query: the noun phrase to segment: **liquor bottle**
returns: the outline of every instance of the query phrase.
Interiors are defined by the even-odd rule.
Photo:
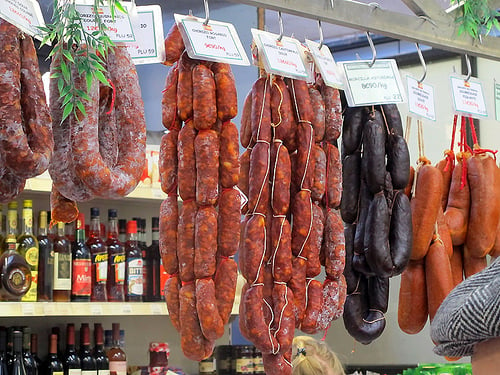
[[[123,244],[118,239],[118,230],[117,209],[108,209],[108,230],[106,244],[108,255],[108,278],[106,283],[108,300],[114,302],[121,302],[125,301],[124,290],[126,259],[125,250]]]
[[[71,293],[71,283],[72,279],[71,268],[71,244],[65,235],[65,224],[62,222],[57,222],[57,234],[54,240],[54,270],[53,293],[53,300],[57,302],[66,302],[70,301]]]
[[[17,202],[13,201],[8,204],[7,221],[7,233],[2,248],[3,252],[0,258],[0,277],[1,281],[0,288],[0,299],[11,301],[20,301],[22,297],[27,293],[31,286],[32,280],[31,269],[25,258],[16,251],[17,243]]]
[[[7,352],[6,350],[7,364],[8,369],[9,371],[13,360],[13,332],[15,331],[15,327],[11,326],[7,328]]]
[[[71,301],[77,301],[86,302],[90,301],[92,282],[91,278],[92,264],[90,251],[85,241],[85,219],[84,214],[80,212],[76,221],[76,233],[75,240],[72,244],[72,286]]]
[[[63,224],[65,225],[65,235],[71,244],[72,243],[75,241],[75,223],[74,221],[72,222]]]
[[[52,222],[51,217],[51,211],[47,211],[47,222],[49,225],[47,233],[48,237],[52,240],[53,243],[57,235],[57,225]]]
[[[57,346],[58,338],[57,334],[51,334],[50,336],[49,351],[48,355],[43,365],[43,375],[64,375],[64,369],[63,364],[58,355],[58,348]]]
[[[38,234],[37,238],[39,246],[38,282],[37,287],[38,301],[52,301],[53,295],[53,291],[52,287],[53,283],[54,261],[53,243],[52,239],[48,237],[47,223],[48,225],[47,216],[48,218],[47,211],[40,211],[38,225]]]
[[[4,327],[0,327],[0,375],[8,375],[7,358],[7,331]]]
[[[118,222],[118,234],[119,232],[118,238],[120,242],[124,244],[125,243],[127,239],[126,226],[127,220],[125,219],[119,219]]]
[[[81,364],[80,359],[76,351],[75,344],[75,328],[73,323],[67,324],[66,345],[66,351],[64,355],[63,363],[64,371],[64,375],[81,375]]]
[[[137,222],[133,220],[127,222],[127,240],[125,244],[126,264],[125,297],[126,301],[141,302],[143,297],[143,270],[142,253],[138,246],[137,235]]]
[[[32,200],[24,200],[22,214],[22,230],[17,239],[17,250],[26,260],[30,267],[32,278],[32,283],[27,293],[22,297],[21,301],[32,302],[37,301],[38,264],[39,258],[39,254],[38,241],[33,233],[33,221]]]
[[[23,361],[25,369],[27,375],[38,375],[38,370],[37,365],[32,355],[31,350],[31,329],[28,327],[23,327],[22,331],[23,333],[23,342],[22,349]]]
[[[91,280],[92,284],[91,289],[91,301],[99,302],[103,302],[107,301],[107,293],[106,288],[108,265],[108,255],[104,241],[102,240],[101,233],[100,215],[99,208],[95,207],[91,207],[91,221],[89,235],[86,243],[91,253],[92,266],[91,271]]]
[[[133,218],[137,223],[137,234],[138,246],[141,252],[142,259],[143,265],[143,270],[142,274],[143,278],[143,299],[145,302],[147,298],[148,282],[147,284],[148,278],[147,252],[146,237],[145,229],[146,225],[146,220],[142,218]]]
[[[109,366],[109,361],[106,354],[104,350],[104,338],[102,325],[99,323],[94,323],[94,340],[95,338],[94,356],[98,375],[110,375]]]
[[[51,328],[51,333],[56,335],[57,340],[56,341],[57,347],[56,345],[57,353],[58,357],[61,359],[63,358],[64,354],[62,351],[61,344],[60,346],[61,339],[61,335],[60,328],[57,326],[55,326]]]
[[[31,351],[33,358],[35,361],[38,371],[38,373],[41,373],[42,366],[42,362],[38,355],[38,335],[33,333],[31,335]]]
[[[81,363],[82,375],[97,375],[97,371],[96,362],[92,353],[90,345],[90,331],[88,323],[82,323],[80,330],[80,359]]]
[[[112,323],[112,330],[113,340],[111,349],[109,350],[107,354],[109,362],[109,367],[110,373],[116,373],[116,375],[127,375],[127,364],[126,355],[120,346],[120,327],[119,323]]]
[[[147,251],[147,264],[148,268],[147,275],[147,283],[148,287],[146,295],[146,301],[150,302],[159,301],[161,300],[160,281],[160,271],[162,268],[159,250],[159,217],[152,217],[152,242]]]
[[[12,362],[9,369],[9,375],[27,375],[24,364],[22,352],[22,347],[23,335],[21,331],[15,330],[12,335],[13,337],[13,353]]]

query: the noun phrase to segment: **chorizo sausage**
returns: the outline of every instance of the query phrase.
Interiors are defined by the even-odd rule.
[[[389,171],[391,178],[393,187],[395,190],[404,189],[408,184],[410,169],[410,157],[408,147],[404,138],[400,135],[390,134],[388,137],[387,164],[387,171]]]
[[[294,308],[295,324],[296,328],[300,328],[300,325],[304,316],[305,311],[306,307],[306,260],[301,257],[295,257],[292,261],[292,265],[293,271],[292,276],[288,284],[293,293],[294,299]]]
[[[53,184],[50,197],[51,215],[51,222],[60,222],[69,223],[74,221],[78,216],[79,211],[76,204],[73,200],[68,199],[61,194]]]
[[[299,123],[297,127],[297,131],[296,135],[297,139],[301,140],[297,145],[297,151],[296,172],[292,177],[296,186],[300,189],[311,189],[313,184],[314,164],[315,160],[312,153],[314,142],[314,138],[312,126],[307,123]]]
[[[192,69],[193,93],[193,124],[196,130],[204,130],[211,129],[217,120],[216,86],[213,72],[208,67],[203,64],[198,64]]]
[[[217,134],[214,130],[207,130],[205,131],[200,131],[196,136],[195,141],[196,177],[196,202],[200,205],[215,205],[217,202],[219,191],[219,138]]]
[[[170,69],[167,75],[165,84],[165,88],[162,95],[162,123],[164,127],[170,130],[176,127],[180,127],[179,120],[177,113],[177,90],[179,71],[177,64]]]
[[[215,296],[217,304],[218,312],[222,320],[223,324],[227,324],[230,318],[233,306],[237,284],[237,279],[238,273],[237,268],[237,264],[232,258],[224,258],[219,261],[214,280],[215,288]]]
[[[292,266],[291,237],[291,226],[285,216],[273,216],[272,219],[271,235],[272,241],[272,253],[269,262],[271,266],[272,275],[275,282],[288,282],[292,276],[293,271]]]
[[[250,156],[249,180],[248,201],[248,212],[265,214],[268,208],[269,200],[269,193],[270,157],[270,144],[263,142],[258,142],[252,150]]]
[[[298,124],[304,123],[307,124],[311,124],[313,120],[314,114],[308,89],[307,84],[305,81],[287,78],[285,82],[286,82],[290,92],[292,103],[294,110],[296,120]]]
[[[321,270],[320,253],[322,246],[325,221],[323,210],[316,202],[312,206],[312,219],[313,221],[310,235],[305,244],[304,251],[307,261],[306,277],[311,278],[315,277],[320,274]]]
[[[251,120],[252,137],[254,141],[258,141],[271,142],[271,123],[270,84],[270,77],[260,77],[254,84],[252,88],[252,97]]]
[[[197,133],[190,120],[180,131],[178,137],[178,144],[177,148],[178,154],[178,167],[177,171],[178,175],[178,187],[179,195],[183,201],[196,199],[196,189],[197,173],[195,151],[195,140]]]
[[[313,224],[313,214],[312,203],[309,191],[301,190],[296,195],[292,204],[292,218],[293,222],[292,233],[292,251],[294,256],[303,255],[301,256],[306,257],[306,253],[302,255],[306,242],[310,236]]]
[[[343,225],[339,210],[327,209],[326,216],[323,245],[325,254],[325,273],[328,278],[339,278],[342,274],[346,265],[347,259],[346,248],[347,244],[344,235]],[[352,259],[352,251],[351,253],[351,261]]]
[[[160,209],[159,236],[159,249],[163,267],[168,274],[174,274],[178,272],[179,268],[177,256],[177,248],[178,240],[177,236],[178,232],[179,204],[177,199],[177,195],[169,195],[161,204]]]
[[[250,285],[247,281],[243,286],[241,292],[239,307],[239,313],[238,322],[239,330],[243,337],[250,341],[251,339],[248,328],[247,327],[247,322],[245,318],[247,315],[246,311],[247,306],[243,303],[243,300],[248,289],[249,289]]]
[[[275,330],[274,335],[279,345],[279,352],[284,353],[290,350],[294,335],[295,325],[293,307],[293,294],[290,288],[284,283],[275,283],[273,289],[272,296],[273,300],[274,318],[273,327]]]
[[[238,247],[238,242],[233,239],[240,237],[240,219],[241,215],[240,204],[241,200],[239,191],[235,189],[224,189],[221,193],[219,199],[218,223],[217,226],[218,230],[217,239],[217,254],[226,257],[234,255],[237,251]]]
[[[222,128],[220,134],[220,149],[219,153],[220,157],[219,168],[219,177],[221,188],[231,188],[238,184],[240,166],[239,155],[238,134],[238,130],[236,126],[233,122],[226,122],[222,124]]]
[[[176,23],[174,22],[169,30],[164,42],[166,56],[165,61],[163,64],[168,66],[172,65],[179,60],[185,48],[181,33],[180,32]]]
[[[325,134],[324,138],[326,142],[333,144],[339,137],[341,132],[342,126],[342,109],[341,104],[340,93],[338,89],[337,89],[324,84],[320,86],[320,91],[322,95],[324,101],[325,107]]]
[[[272,354],[264,353],[262,354],[263,358],[263,362],[265,373],[268,375],[291,375],[292,373],[291,348],[288,353],[284,355],[280,353],[276,354]]]
[[[224,324],[217,308],[216,291],[214,281],[210,278],[196,279],[196,309],[200,323],[200,327],[204,337],[212,341],[221,337],[224,333]]]
[[[427,322],[428,312],[428,306],[426,280],[426,275],[424,263],[424,259],[418,260],[410,260],[406,269],[402,272],[398,303],[398,324],[402,331],[409,334],[415,334],[421,331]]]
[[[361,153],[357,150],[356,152],[345,157],[342,162],[342,192],[340,209],[343,221],[350,224],[354,223],[358,215],[358,201],[360,189],[361,173]]]
[[[367,185],[371,193],[375,194],[383,190],[386,170],[385,165],[385,157],[386,130],[384,127],[381,114],[377,111],[374,111],[369,114],[368,119],[364,125],[363,136],[363,159],[366,159],[367,163],[366,178]]]
[[[450,262],[452,270],[453,281],[454,287],[460,283],[464,280],[463,255],[463,245],[458,246],[453,246],[453,253],[451,259],[450,257]]]
[[[327,157],[325,151],[319,145],[315,144],[313,147],[312,154],[315,161],[314,162],[313,183],[311,189],[311,197],[314,202],[318,202],[322,200],[325,194],[326,188],[326,184],[327,172]],[[340,201],[340,195],[339,197],[339,203]],[[328,146],[335,147],[330,145]]]
[[[235,79],[229,64],[218,62],[220,63],[212,63],[211,68],[214,76],[216,91],[217,117],[223,122],[229,121],[237,115],[238,109],[236,86]]]
[[[389,244],[393,266],[392,276],[399,275],[407,265],[411,255],[413,237],[412,232],[412,217],[410,201],[406,195],[401,191],[396,191],[392,207],[390,222]]]
[[[240,171],[238,181],[238,187],[243,194],[244,194],[247,199],[249,195],[249,175],[250,163],[251,149],[246,149],[240,156]],[[248,210],[248,201],[242,208],[242,214],[246,214]]]
[[[111,105],[114,101],[114,89],[99,82],[99,109],[98,113],[99,125],[98,131],[99,145],[99,151],[106,165],[110,166],[114,166],[117,164],[119,153],[119,124],[116,123],[115,118],[115,107]],[[105,73],[106,79],[109,79],[109,74]],[[180,128],[180,124],[176,123],[177,128]]]
[[[178,117],[185,122],[193,117],[193,69],[197,64],[194,60],[190,59],[186,51],[184,51],[181,56],[178,66],[179,73],[178,73],[177,96],[177,105]]]
[[[301,324],[300,329],[304,332],[310,334],[316,334],[319,330],[319,319],[321,315],[321,311],[323,304],[323,289],[321,284],[318,280],[312,279],[307,279],[306,284],[306,289],[307,297],[305,314]]]
[[[468,278],[473,275],[483,270],[487,265],[487,261],[486,257],[474,257],[470,252],[466,246],[464,246],[463,257],[463,266],[465,278]]]
[[[291,163],[288,151],[281,141],[274,141],[271,147],[271,166],[270,164],[271,172],[270,178],[271,186],[271,199],[272,211],[274,215],[285,215],[288,213],[290,201],[291,164]]]
[[[181,328],[181,322],[179,300],[179,292],[181,287],[181,283],[178,275],[175,274],[170,276],[165,283],[165,297],[169,316],[173,326],[179,332]]]
[[[195,241],[194,264],[194,270],[195,278],[199,279],[208,278],[212,278],[215,273],[216,267],[217,235],[217,212],[213,206],[201,206],[196,214],[195,229]]]
[[[162,190],[167,194],[177,192],[177,168],[178,164],[177,155],[177,148],[179,131],[177,129],[173,129],[162,136],[160,147],[159,164],[160,181]]]
[[[262,270],[264,263],[264,256],[266,248],[266,225],[265,218],[261,215],[252,215],[246,222],[244,229],[243,236],[244,240],[242,248],[240,250],[239,262],[241,271],[243,276],[251,285],[263,282],[263,274]]]
[[[343,285],[341,286],[340,279],[334,279],[326,278],[322,286],[323,300],[323,304],[318,322],[318,330],[320,331],[328,329],[332,321],[343,315],[343,308],[345,300],[345,279],[342,275]],[[340,290],[343,287],[342,299]]]
[[[411,199],[414,180],[415,174],[415,169],[411,166],[410,165],[409,172],[409,179],[407,184],[405,188],[404,189],[404,194],[407,195],[408,198]]]
[[[334,145],[328,144],[324,144],[327,159],[326,174],[326,197],[327,201],[326,204],[328,207],[337,209],[341,203],[343,181],[342,178],[343,174],[342,169],[342,164],[338,148]]]
[[[311,121],[314,133],[314,140],[317,144],[322,141],[325,135],[325,104],[322,96],[320,92],[313,86],[309,84],[308,88],[313,114]]]
[[[253,98],[252,94],[252,90],[250,90],[245,99],[241,116],[240,127],[240,142],[243,147],[246,148],[250,147],[252,142],[252,135],[251,118],[252,102]]]
[[[450,185],[452,178],[452,174],[454,169],[451,165],[450,167],[447,157],[437,162],[436,167],[442,174],[443,191],[442,194],[441,203],[443,211],[445,211],[447,206],[447,202],[449,198]]]
[[[178,246],[177,255],[180,279],[184,282],[188,282],[194,280],[195,276],[194,264],[195,258],[195,227],[197,211],[197,206],[195,201],[191,200],[192,201],[183,201],[182,208],[179,216],[178,233],[178,241],[177,239]]]
[[[271,116],[272,126],[274,130],[273,140],[281,140],[288,144],[288,140],[295,135],[293,127],[295,126],[291,101],[290,93],[282,77],[276,75],[271,88]]]

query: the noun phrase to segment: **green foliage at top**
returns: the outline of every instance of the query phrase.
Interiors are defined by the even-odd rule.
[[[456,18],[456,22],[460,25],[458,31],[459,36],[465,32],[470,35],[473,39],[478,39],[482,35],[487,35],[494,28],[500,31],[500,24],[497,19],[500,15],[498,11],[490,5],[488,0],[467,0],[461,7]],[[451,0],[451,4],[457,3],[457,0]]]

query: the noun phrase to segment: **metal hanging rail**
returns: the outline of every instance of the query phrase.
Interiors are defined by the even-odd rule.
[[[448,14],[433,0],[402,0],[415,14],[414,16],[383,9],[374,3],[369,4],[348,0],[229,0],[233,2],[264,8],[360,30],[367,31],[397,39],[413,42],[419,42],[432,47],[457,53],[477,56],[500,61],[500,37],[482,36],[482,43],[474,42],[472,38],[464,33],[458,37],[457,32],[458,28],[453,14]]]

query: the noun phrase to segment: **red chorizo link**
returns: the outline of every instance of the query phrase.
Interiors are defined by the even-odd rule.
[[[252,138],[256,141],[260,141],[271,142],[271,116],[270,93],[270,77],[260,77],[254,84],[252,88],[252,97],[251,120]]]
[[[323,304],[320,315],[318,319],[318,330],[326,330],[330,325],[334,317],[338,313],[339,301],[339,283],[338,279],[334,279],[326,278],[322,286],[323,300]]]
[[[334,320],[340,318],[343,314],[343,310],[347,295],[347,284],[345,276],[343,274],[338,278],[339,284],[339,301],[337,313],[334,317]]]
[[[250,286],[250,285],[247,281],[243,286],[241,291],[239,307],[239,330],[243,337],[250,341],[251,341],[251,339],[248,328],[247,327],[247,322],[244,317],[248,316],[247,315],[246,311],[247,305],[243,303],[244,298],[246,293]]]
[[[270,146],[268,143],[258,142],[251,151],[250,160],[249,176],[248,207],[249,212],[265,214],[268,208],[269,196],[270,154]]]
[[[195,140],[197,133],[190,120],[180,131],[178,137],[178,186],[179,196],[184,200],[191,200],[196,198],[196,173],[197,175],[195,152]]]
[[[279,282],[288,282],[292,276],[292,272],[291,233],[291,226],[285,216],[272,216],[272,223],[271,235],[272,241],[272,253],[269,262],[271,266],[272,274],[274,281]]]
[[[0,168],[0,203],[7,203],[19,195],[24,189],[26,180],[23,178],[21,178],[6,168]],[[5,156],[0,156],[2,162]]]
[[[196,308],[202,333],[209,340],[215,340],[221,337],[224,333],[224,324],[217,308],[215,285],[213,280],[205,278],[196,280]]]
[[[203,206],[198,209],[196,217],[195,228],[195,243],[194,266],[194,274],[197,279],[210,278],[215,274],[216,266],[217,236],[217,212],[213,206]]]
[[[99,142],[99,151],[106,165],[114,167],[117,164],[119,155],[119,125],[115,120],[115,109],[113,101],[114,91],[112,87],[104,85],[102,82],[99,82],[99,108],[98,112],[99,124],[98,136]],[[105,74],[106,79],[110,79],[107,71]]]
[[[252,129],[251,120],[252,102],[253,98],[252,94],[252,90],[250,90],[245,99],[241,116],[240,136],[240,140],[242,147],[246,148],[250,147],[252,142]]]
[[[301,141],[297,144],[297,159],[296,172],[293,177],[294,179],[294,183],[301,189],[310,189],[313,185],[314,167],[315,169],[313,153],[314,138],[312,126],[307,123],[299,123],[297,129],[297,139]]]
[[[243,235],[244,240],[242,248],[240,250],[240,255],[239,259],[240,267],[243,276],[250,284],[263,283],[263,274],[262,270],[266,245],[266,225],[264,217],[261,215],[252,215],[246,222]]]
[[[343,273],[345,264],[345,258],[346,254],[345,249],[345,242],[343,224],[339,211],[329,209],[331,210],[327,210],[325,224],[323,245],[325,254],[325,272],[328,278],[338,278]]]
[[[233,255],[237,252],[238,246],[238,242],[234,239],[240,237],[240,219],[241,215],[240,204],[241,203],[239,190],[234,189],[224,189],[221,193],[219,200],[218,222],[217,253],[218,255],[228,257]]]
[[[325,150],[327,158],[326,183],[326,191],[327,203],[328,207],[333,208],[338,208],[340,205],[342,193],[342,164],[338,148],[330,144],[325,145],[326,150]]]
[[[271,166],[270,164],[271,174],[270,178],[271,186],[271,199],[272,213],[275,215],[286,215],[288,212],[290,201],[291,164],[288,151],[281,141],[276,141],[272,143],[271,152]]]
[[[421,331],[427,322],[428,312],[428,306],[426,280],[424,259],[418,260],[410,260],[407,267],[401,275],[401,281],[398,304],[398,324],[402,331],[409,334],[415,334]]]
[[[305,314],[300,329],[304,332],[310,334],[316,334],[319,330],[319,319],[321,315],[321,311],[323,303],[323,291],[321,283],[319,281],[312,279],[307,279],[306,284],[306,288],[307,298]]]
[[[216,91],[214,75],[208,67],[202,64],[199,64],[193,68],[192,74],[193,84],[193,121],[194,127],[198,130],[202,130],[211,129],[217,120],[217,112]]]
[[[452,270],[453,281],[454,287],[460,283],[464,280],[463,254],[463,245],[458,246],[453,246],[453,253],[451,259],[450,257],[450,262]]]
[[[193,69],[198,63],[190,58],[185,50],[181,56],[178,66],[179,71],[178,75],[177,94],[177,105],[178,117],[185,122],[193,117]]]
[[[238,182],[238,187],[244,195],[248,198],[249,194],[249,177],[250,163],[251,149],[246,149],[240,156],[240,170]],[[242,208],[242,214],[246,214],[248,210],[248,201]]]
[[[195,139],[195,150],[196,168],[197,172],[196,177],[196,200],[199,205],[216,205],[218,196],[219,168],[219,139],[217,133],[213,130],[199,132]]]
[[[306,242],[310,236],[312,231],[313,215],[311,196],[310,191],[302,190],[296,194],[292,203],[292,218],[293,222],[292,233],[292,249],[293,255],[298,256],[303,253]],[[306,253],[301,256],[306,257]]]
[[[263,353],[263,363],[266,375],[291,375],[292,373],[291,348],[289,352],[284,355],[280,353],[276,354],[267,354]]]
[[[177,89],[179,73],[179,69],[176,63],[169,71],[166,78],[165,87],[163,91],[162,98],[162,123],[164,127],[170,130],[176,127],[180,127],[179,120],[177,113]]]
[[[181,283],[178,275],[176,274],[170,276],[167,280],[165,284],[165,297],[169,316],[173,326],[179,332],[181,328],[181,322],[179,300],[179,292],[181,287]]]
[[[173,129],[162,136],[160,147],[159,164],[159,170],[161,186],[162,190],[167,194],[172,193],[177,191],[178,177],[177,168],[178,164],[177,153],[178,138],[179,132],[177,129]]]
[[[187,282],[194,280],[195,276],[194,264],[195,258],[195,226],[197,211],[197,206],[195,201],[183,201],[182,208],[179,216],[178,233],[178,245],[177,256],[179,268],[180,281]]]
[[[169,274],[173,274],[177,273],[179,269],[177,255],[177,247],[178,241],[177,237],[178,231],[178,225],[179,203],[176,195],[172,195],[165,198],[160,207],[159,238],[159,250],[164,270]]]
[[[272,330],[273,319],[274,315],[273,311],[273,294],[274,284],[271,267],[266,263],[262,270],[264,283],[263,281],[263,304],[264,320],[267,326]]]
[[[325,104],[322,96],[320,92],[313,86],[309,84],[308,88],[313,114],[312,120],[311,120],[314,132],[314,139],[317,144],[322,141],[324,137],[325,133]]]
[[[222,124],[222,128],[220,134],[220,156],[219,175],[220,183],[223,188],[231,188],[238,184],[240,166],[239,155],[238,132],[236,125],[232,122],[227,122]]]
[[[163,64],[168,66],[172,65],[180,59],[181,55],[185,48],[185,47],[181,34],[175,21],[169,30],[164,42],[166,55],[165,61]]]
[[[60,222],[69,223],[74,221],[78,216],[79,211],[75,202],[71,200],[66,198],[52,185],[52,189],[50,197],[51,215],[51,222]]]
[[[314,115],[310,97],[306,81],[291,79],[286,80],[291,95],[292,105],[294,109],[296,119],[299,124],[304,123],[311,124],[313,120]]]
[[[473,275],[483,270],[487,265],[487,261],[486,257],[474,257],[470,252],[466,246],[464,246],[463,257],[463,267],[465,278],[468,278]]]
[[[294,296],[294,306],[295,324],[296,328],[300,328],[304,315],[306,307],[306,259],[299,257],[295,257],[292,262],[293,273],[288,285],[292,291]]]
[[[214,76],[216,88],[216,92],[217,114],[219,119],[224,122],[228,121],[236,116],[238,111],[237,96],[235,79],[229,64],[223,63],[213,63],[211,66]]]
[[[313,147],[312,154],[314,159],[314,163],[313,182],[311,189],[311,197],[315,203],[322,200],[325,194],[326,189],[327,167],[327,160],[326,153],[319,145],[315,144]]]
[[[325,133],[324,140],[329,143],[333,144],[339,138],[341,131],[343,123],[342,116],[342,108],[341,104],[340,93],[338,89],[326,85],[322,85],[320,90],[323,97],[324,102],[325,106]]]
[[[321,270],[320,253],[322,247],[323,237],[323,232],[325,221],[323,210],[316,202],[312,206],[313,220],[312,229],[309,238],[306,242],[304,250],[307,260],[307,268],[306,275],[308,278],[312,278],[320,274]]]
[[[443,211],[446,210],[448,198],[449,196],[450,186],[452,178],[452,174],[454,169],[453,165],[449,162],[447,158],[445,158],[436,163],[436,168],[441,172],[443,179],[442,178],[443,187],[443,191],[441,201]]]
[[[237,268],[237,264],[232,258],[224,258],[219,261],[214,280],[215,286],[215,296],[217,304],[218,312],[222,320],[223,324],[228,324],[231,314],[236,291],[238,271]]]
[[[294,335],[295,326],[293,306],[293,294],[290,288],[289,289],[285,283],[275,283],[272,294],[273,299],[274,317],[273,327],[275,330],[274,335],[279,345],[279,352],[284,353],[290,350]]]
[[[295,125],[293,115],[290,94],[288,89],[282,77],[276,75],[271,88],[271,119],[274,132],[273,140],[281,140],[287,143],[291,136],[295,135],[291,127]]]

